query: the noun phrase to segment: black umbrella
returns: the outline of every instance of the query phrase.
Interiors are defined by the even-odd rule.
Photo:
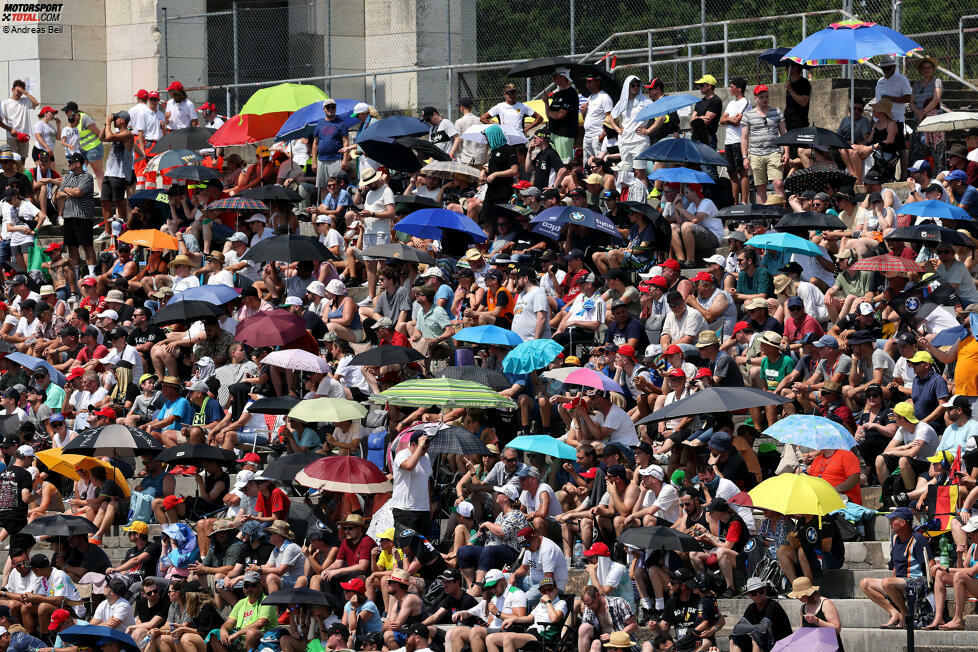
[[[96,525],[86,518],[61,514],[41,517],[33,521],[21,529],[20,533],[38,536],[44,536],[67,537],[79,534],[90,534],[99,531]]]
[[[784,215],[785,209],[779,206],[760,204],[737,204],[719,210],[715,216],[723,221],[749,221],[757,219],[777,219]]]
[[[747,408],[783,404],[790,400],[768,391],[750,388],[739,388],[711,387],[699,391],[685,398],[679,400],[641,419],[636,425],[675,418],[720,412],[729,412]]]
[[[367,258],[376,259],[386,258],[411,262],[429,264],[434,264],[434,258],[426,252],[400,243],[392,243],[371,246],[366,248],[362,251],[362,255]]]
[[[799,194],[805,190],[812,190],[816,192],[827,192],[829,184],[836,189],[844,186],[854,186],[855,178],[846,171],[838,168],[826,166],[815,166],[798,171],[788,176],[784,181],[784,191]]]
[[[200,165],[183,165],[168,171],[165,175],[173,179],[193,181],[221,180],[221,173],[212,168]]]
[[[305,606],[316,605],[321,605],[328,606],[333,604],[328,595],[321,591],[304,588],[294,588],[292,589],[281,590],[270,593],[261,603],[268,605],[291,605],[296,604]]]
[[[508,203],[500,203],[495,205],[498,209],[512,214],[514,217],[528,215],[532,212],[527,208]]]
[[[484,385],[488,386],[495,390],[503,390],[508,389],[514,385],[502,372],[473,365],[466,365],[464,366],[450,366],[435,374],[438,377],[442,377],[475,382]]]
[[[76,453],[84,455],[114,457],[120,453],[141,455],[148,454],[157,454],[163,450],[163,446],[155,439],[146,432],[128,426],[117,424],[110,424],[84,430],[66,444],[62,450],[66,453]]]
[[[635,212],[639,212],[646,216],[652,225],[657,237],[656,239],[658,244],[664,245],[670,241],[671,237],[671,225],[663,218],[661,213],[653,207],[643,202],[633,201],[625,201],[618,204],[627,211]]]
[[[236,464],[236,458],[232,451],[217,447],[204,444],[185,444],[168,448],[159,454],[155,459],[162,463],[172,465],[186,465],[201,466],[203,462],[215,462],[224,467]]]
[[[542,57],[516,64],[508,71],[507,76],[513,78],[520,78],[547,75],[552,75],[557,67],[570,67],[576,63],[572,60],[564,57]]]
[[[275,200],[280,200],[292,202],[298,202],[303,199],[296,190],[278,184],[258,186],[241,192],[238,196],[264,202],[269,202]]]
[[[405,204],[413,209],[430,208],[442,208],[442,205],[433,199],[427,197],[411,194],[413,195],[395,195],[395,204]]]
[[[150,320],[150,324],[170,324],[178,322],[191,322],[210,317],[215,317],[225,312],[220,307],[206,301],[198,300],[185,300],[187,301],[170,302],[154,314]]]
[[[938,244],[948,244],[956,246],[963,246],[972,247],[973,243],[964,235],[955,230],[935,225],[916,225],[896,228],[883,238],[888,241],[893,240],[916,243],[934,247]]]
[[[481,441],[477,435],[462,427],[438,423],[429,423],[413,428],[419,430],[430,437],[430,443],[428,451],[429,455],[445,454],[454,455],[479,455],[488,454],[488,449]]]
[[[776,139],[775,144],[780,145],[797,146],[810,148],[815,147],[823,149],[835,148],[840,149],[851,149],[850,145],[846,142],[834,131],[813,126],[790,130]]]
[[[424,356],[413,348],[390,345],[386,345],[372,348],[353,357],[349,364],[353,366],[382,366],[400,364],[407,364],[418,361],[423,360]]]
[[[649,550],[669,550],[689,552],[703,550],[701,544],[692,536],[669,527],[661,526],[651,526],[649,527],[637,527],[624,530],[617,539],[619,543]]]
[[[391,140],[381,140],[377,139],[364,141],[358,143],[363,151],[368,157],[389,168],[389,169],[411,173],[416,172],[423,167],[417,156],[411,149]]]
[[[290,262],[307,261],[325,261],[336,260],[336,256],[330,251],[315,237],[290,234],[284,234],[263,240],[248,250],[241,259],[259,262],[278,261]]]
[[[306,451],[282,456],[269,463],[262,473],[263,477],[276,479],[287,485],[291,485],[292,481],[300,471],[313,462],[326,456],[324,455],[312,452]]]
[[[452,160],[450,155],[436,146],[435,144],[430,141],[410,136],[405,136],[396,139],[395,143],[402,145],[416,151],[429,158],[440,161],[448,161]]]
[[[791,61],[784,59],[784,56],[789,52],[791,48],[785,47],[780,47],[764,50],[758,57],[758,59],[773,66],[782,67],[787,67]],[[798,64],[806,69],[810,67],[804,64]]]
[[[591,64],[573,64],[570,69],[572,81],[576,88],[581,89],[586,89],[586,81],[588,77],[596,76],[600,78],[600,89],[609,94],[613,98],[613,101],[619,97],[622,91],[621,84],[611,72],[600,66]]]
[[[835,215],[810,211],[792,213],[784,215],[775,225],[775,228],[779,230],[794,229],[817,230],[845,230],[846,228],[843,222]]]
[[[201,127],[195,127],[191,126],[169,132],[157,141],[153,147],[153,151],[158,154],[166,150],[177,149],[198,150],[212,147],[208,140],[216,131],[216,129]]]
[[[263,397],[253,402],[246,410],[251,414],[262,414],[285,415],[302,400],[288,395],[280,397]]]

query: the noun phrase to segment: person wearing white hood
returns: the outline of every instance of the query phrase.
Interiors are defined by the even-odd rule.
[[[620,98],[610,114],[619,135],[618,146],[621,157],[621,165],[623,169],[631,169],[634,158],[649,145],[649,138],[638,131],[647,121],[635,121],[638,114],[652,101],[642,93],[642,84],[637,76],[632,75],[626,78]]]

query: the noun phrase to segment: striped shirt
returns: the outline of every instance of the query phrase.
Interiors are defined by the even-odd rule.
[[[94,201],[93,197],[94,185],[91,174],[84,172],[77,174],[67,171],[64,176],[60,186],[61,191],[68,188],[80,188],[84,194],[80,197],[69,197],[65,203],[62,217],[69,218],[88,218],[94,216]]]
[[[779,125],[783,118],[782,112],[778,108],[770,107],[766,115],[761,115],[760,111],[756,106],[743,114],[742,125],[748,126],[749,146],[748,155],[767,155],[778,151],[780,147],[773,143],[780,136]]]

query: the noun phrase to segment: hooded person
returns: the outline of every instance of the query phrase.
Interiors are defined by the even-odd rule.
[[[512,185],[517,178],[519,167],[516,151],[512,146],[508,144],[506,136],[501,127],[497,125],[490,125],[483,130],[489,146],[488,165],[485,179],[487,183],[485,197],[482,204],[483,209],[480,215],[480,221],[485,222],[495,218],[495,212],[499,210],[495,205],[508,203],[513,193]]]
[[[642,91],[642,83],[636,75],[630,75],[626,79],[622,87],[621,95],[611,112],[611,116],[615,130],[619,133],[618,144],[622,169],[631,169],[634,158],[649,145],[649,139],[644,132],[645,121],[636,121],[637,116],[651,101]]]

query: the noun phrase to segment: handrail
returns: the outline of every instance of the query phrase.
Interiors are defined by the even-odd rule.
[[[964,52],[965,50],[964,25],[965,20],[971,20],[978,19],[978,14],[960,16],[958,25],[959,45],[959,75],[956,79],[963,80],[965,74],[964,69]]]

